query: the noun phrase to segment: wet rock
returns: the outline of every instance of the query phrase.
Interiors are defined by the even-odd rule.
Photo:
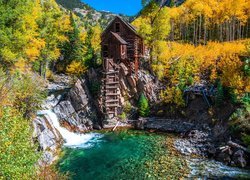
[[[39,146],[38,150],[42,152],[42,156],[39,161],[38,163],[41,165],[45,164],[47,165],[52,163],[56,158],[57,154],[57,150],[62,144],[64,140],[63,139],[60,133],[54,128],[50,119],[45,116],[37,116],[33,121],[34,130],[33,135],[33,139],[37,141],[39,145]]]
[[[63,90],[67,88],[70,88],[73,82],[73,79],[69,76],[62,74],[58,75],[53,75],[53,82],[49,82],[47,88],[47,89],[49,92],[53,92]]]
[[[224,164],[229,165],[231,162],[231,158],[232,150],[228,147],[226,147],[226,148],[219,152],[218,156],[217,154],[216,160],[217,160],[224,163]]]
[[[192,141],[197,142],[207,142],[208,140],[209,134],[205,132],[197,130],[192,130],[188,133],[187,137]]]
[[[59,103],[54,109],[54,111],[57,115],[60,121],[66,121],[71,125],[76,126],[80,125],[80,119],[78,115],[72,105],[70,101],[63,101]]]
[[[33,121],[34,130],[33,135],[33,137],[35,140],[36,138],[39,143],[40,149],[44,151],[48,150],[54,152],[52,151],[56,151],[56,149],[60,144],[62,141],[61,135],[60,134],[51,124],[50,120],[45,117],[36,117]]]
[[[93,127],[93,129],[100,130],[102,129],[100,125],[98,124],[94,124]]]
[[[246,156],[244,152],[245,151],[239,150],[235,152],[232,157],[233,165],[244,168],[244,166],[245,168],[247,164],[246,157]]]
[[[70,90],[67,95],[67,96],[66,100],[62,101],[54,108],[54,112],[56,113],[58,117],[61,122],[64,121],[68,122],[70,127],[77,131],[81,132],[91,130],[93,129],[93,122],[98,120],[97,116],[97,112],[95,108],[93,106],[93,101],[92,97],[89,92],[87,84],[86,79],[78,79],[75,84]],[[91,72],[91,76],[95,76],[95,72]]]
[[[200,155],[203,153],[201,152],[200,151],[200,150],[193,145],[195,144],[192,144],[189,140],[185,139],[177,139],[174,143],[175,148],[182,154],[187,155],[197,154]]]
[[[180,120],[170,119],[163,119],[153,118],[149,118],[149,119],[145,125],[145,128],[148,129],[154,129],[166,132],[177,133],[187,133],[185,132],[190,131],[195,128],[195,125],[191,123],[189,123],[179,119]]]
[[[135,128],[139,130],[144,130],[145,126],[145,124],[146,124],[148,120],[144,118],[139,118],[135,123]]]

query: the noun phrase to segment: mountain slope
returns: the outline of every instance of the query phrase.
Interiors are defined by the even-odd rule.
[[[116,14],[109,12],[102,11],[98,11],[88,5],[84,3],[79,0],[56,0],[57,3],[67,9],[72,11],[82,19],[86,26],[90,25],[90,26],[98,24],[100,24],[104,29],[107,25],[117,14]],[[119,14],[119,16],[126,20],[130,20],[131,17],[121,14]]]
[[[156,0],[156,2],[157,2],[164,6],[172,6],[173,5],[178,6],[182,4],[185,0]]]

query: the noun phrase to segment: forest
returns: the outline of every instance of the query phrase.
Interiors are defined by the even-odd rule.
[[[0,0],[0,142],[0,178],[15,179],[33,179],[39,172],[39,167],[35,165],[40,157],[36,150],[37,146],[32,139],[32,120],[47,94],[43,91],[46,80],[53,80],[53,74],[62,73],[72,76],[77,77],[83,74],[90,68],[99,68],[102,62],[100,45],[102,28],[98,23],[94,26],[88,26],[75,14],[59,5],[53,0],[42,1],[38,0]],[[165,84],[160,97],[162,102],[177,109],[185,107],[184,91],[187,87],[204,82],[215,85],[218,90],[216,97],[216,106],[222,106],[230,102],[236,107],[236,111],[229,119],[232,128],[250,148],[250,7],[250,0],[186,0],[183,4],[177,7],[172,2],[170,7],[161,7],[154,1],[143,1],[144,7],[132,23],[136,27],[139,34],[143,37],[149,53],[149,58],[144,60],[149,66],[149,71]],[[145,100],[140,99],[140,104],[146,104],[145,112],[139,113],[147,116],[150,114]]]

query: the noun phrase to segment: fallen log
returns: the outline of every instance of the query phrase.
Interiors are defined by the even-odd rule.
[[[118,121],[114,128],[113,127],[112,131],[116,131],[115,130],[118,126],[120,122],[121,121]]]
[[[242,150],[248,153],[250,153],[250,150],[232,141],[229,141],[227,142],[228,146],[241,149]]]

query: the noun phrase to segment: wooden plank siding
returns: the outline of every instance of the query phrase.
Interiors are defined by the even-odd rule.
[[[137,33],[134,27],[117,16],[107,27],[105,31],[103,32],[101,45],[102,49],[103,69],[103,75],[102,98],[102,103],[104,108],[104,112],[110,117],[115,117],[118,113],[118,108],[120,107],[119,86],[119,63],[123,63],[128,69],[129,75],[133,75],[137,76],[139,68],[140,62],[140,58],[144,57],[144,47],[143,40]]]

